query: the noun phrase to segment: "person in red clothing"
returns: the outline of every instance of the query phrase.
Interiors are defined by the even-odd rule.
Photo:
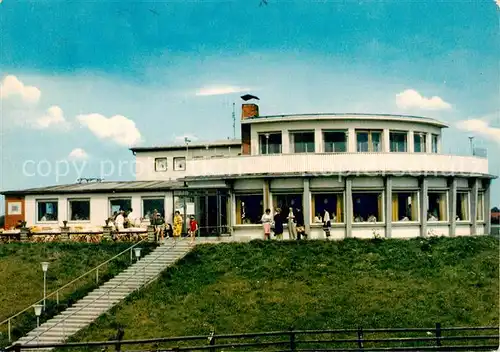
[[[198,224],[194,216],[191,216],[190,218],[189,229],[189,233],[191,237],[191,244],[194,244],[195,239],[198,229],[199,229]]]

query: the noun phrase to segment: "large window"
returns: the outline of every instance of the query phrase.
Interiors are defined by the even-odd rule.
[[[447,221],[447,192],[443,191],[435,192],[428,192],[428,221]]]
[[[392,222],[405,221],[419,221],[418,213],[419,215],[418,202],[418,196],[417,192],[410,192],[398,191],[392,194]]]
[[[43,222],[58,221],[58,200],[37,200],[37,222]]]
[[[263,194],[256,194],[254,195],[236,195],[236,224],[259,224],[261,218],[264,211],[263,206]]]
[[[417,153],[425,153],[427,152],[426,147],[426,134],[421,132],[414,132],[414,152]]]
[[[168,159],[166,158],[155,158],[155,171],[160,172],[162,172],[167,171],[168,167]]]
[[[76,199],[68,201],[69,205],[69,215],[70,221],[90,221],[90,199]]]
[[[113,216],[117,214],[118,212],[123,211],[129,211],[132,207],[132,203],[131,198],[114,198],[116,199],[111,199],[109,200],[110,208],[110,215]]]
[[[438,153],[438,135],[434,134],[432,134],[432,138],[431,141],[432,141],[431,145],[431,149],[432,153]]]
[[[467,192],[457,192],[456,213],[456,220],[459,221],[466,221],[470,220],[469,213],[470,215],[469,206],[469,193]]]
[[[344,218],[344,210],[343,193],[327,193],[325,194],[312,194],[312,210],[311,208],[312,221],[319,220],[323,221],[324,214],[325,210],[329,212],[331,223],[342,223]]]
[[[174,167],[174,171],[182,171],[186,170],[186,157],[174,157],[173,160]]]
[[[259,144],[260,154],[266,155],[267,154],[278,154],[282,152],[282,133],[266,133],[264,134],[259,134]]]
[[[273,194],[273,204],[274,208],[279,208],[282,210],[282,214],[288,214],[290,206],[294,209],[294,210],[298,208],[302,210],[303,208],[302,198],[302,194]]]
[[[390,151],[393,152],[407,152],[407,132],[393,131],[391,131],[389,136],[390,140]]]
[[[477,211],[476,217],[477,221],[482,221],[486,220],[484,218],[485,209],[484,211],[484,194],[483,192],[479,192],[478,194]]]
[[[381,140],[382,132],[380,131],[356,131],[357,145],[357,152],[381,152],[382,148]]]
[[[383,222],[383,197],[382,192],[355,192],[352,194],[353,202],[353,222]]]
[[[293,153],[315,153],[315,142],[314,131],[308,131],[306,132],[293,132],[290,134],[291,144],[293,147]]]
[[[142,200],[142,217],[147,219],[151,219],[153,214],[156,210],[163,218],[165,215],[165,202],[164,198],[145,198],[143,199]]]
[[[329,153],[338,153],[347,151],[347,136],[346,131],[324,131],[323,134],[324,148],[324,152]]]

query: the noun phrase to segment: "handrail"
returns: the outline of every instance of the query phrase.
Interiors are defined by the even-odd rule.
[[[110,291],[111,291],[118,287],[127,282],[132,278],[135,278],[135,275],[131,274],[125,279],[121,281],[111,288],[106,290],[108,293],[104,293],[97,297],[95,299],[79,309],[67,315],[62,319],[55,324],[48,328],[40,332],[35,336],[31,339],[26,342],[27,343],[39,338],[42,335],[49,331],[53,328],[60,325],[62,322],[63,326],[63,335],[64,341],[66,338],[64,331],[64,324],[67,319],[73,316],[97,301],[98,300],[103,297],[107,294],[109,296]],[[141,270],[145,270],[148,266],[155,263],[155,260],[165,254],[162,252],[155,256],[153,261],[140,268]],[[176,247],[178,241],[174,241],[174,243],[167,249],[169,250]],[[145,283],[142,284],[132,292],[142,287]],[[139,261],[134,264],[137,265]]]
[[[140,244],[146,240],[144,239],[139,241],[113,257],[93,268],[78,277],[70,282],[61,287],[47,295],[46,295],[45,299],[54,295],[58,293],[58,292],[72,284],[103,266],[108,263],[127,252],[131,250],[136,246]],[[9,317],[3,321],[0,322],[0,326],[6,323],[9,323],[13,319],[27,311],[33,309],[33,305],[40,304],[38,303],[43,302],[44,298],[42,298],[21,311],[12,316]]]

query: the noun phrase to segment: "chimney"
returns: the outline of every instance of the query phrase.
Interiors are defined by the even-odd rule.
[[[241,119],[242,121],[246,119],[259,116],[259,109],[257,104],[251,103],[245,103],[249,100],[255,99],[259,101],[259,98],[250,94],[247,94],[240,97],[246,102],[242,104],[242,112]],[[251,155],[251,124],[241,124],[241,136],[242,144],[241,155]]]

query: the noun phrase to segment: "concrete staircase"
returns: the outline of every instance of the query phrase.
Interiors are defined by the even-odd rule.
[[[67,309],[30,332],[24,337],[15,342],[15,344],[28,345],[53,344],[62,343],[69,337],[88,325],[131,293],[156,279],[162,271],[184,256],[190,251],[189,243],[186,239],[177,241],[169,240],[116,276],[96,289]]]

